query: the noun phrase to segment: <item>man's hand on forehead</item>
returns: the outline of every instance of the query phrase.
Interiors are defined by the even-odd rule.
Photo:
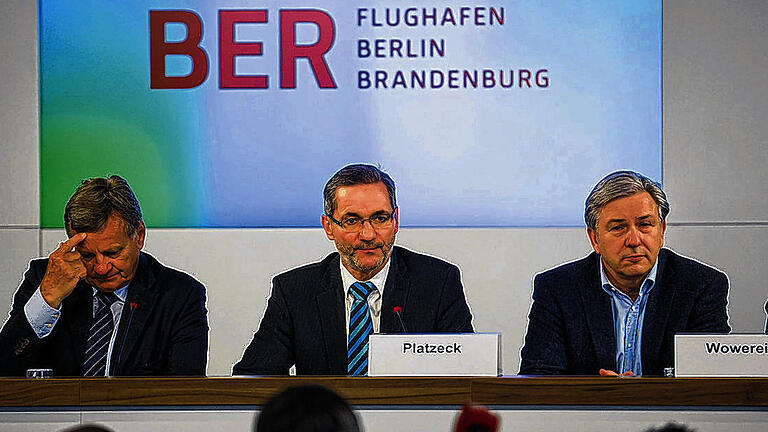
[[[53,308],[58,308],[63,300],[73,291],[78,282],[86,277],[86,270],[81,260],[81,255],[74,249],[87,238],[87,233],[78,233],[65,241],[60,243],[58,248],[50,254],[47,269],[40,286],[41,293],[46,302]]]

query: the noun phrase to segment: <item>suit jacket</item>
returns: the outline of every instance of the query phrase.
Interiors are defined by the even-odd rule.
[[[206,375],[208,331],[205,290],[203,285],[187,274],[164,266],[151,256],[141,252],[135,276],[131,282],[117,331],[111,359],[111,375]],[[83,359],[93,315],[93,288],[83,281],[79,282],[73,291],[61,304],[61,315],[50,334],[43,338],[38,338],[25,316],[24,307],[30,297],[38,288],[46,271],[48,258],[31,261],[23,280],[15,295],[10,316],[0,332],[0,375],[24,375],[27,368],[52,368],[55,376],[82,376]]]
[[[234,375],[285,375],[294,364],[299,375],[347,375],[347,353],[345,300],[340,271],[339,254],[333,253],[320,262],[307,265],[276,276],[272,282],[272,293],[259,329],[233,370]],[[470,311],[466,301],[457,267],[441,260],[394,246],[390,259],[392,260],[383,293],[380,326],[381,333],[398,333],[403,330],[393,311],[394,306],[401,306],[403,325],[408,332],[473,332]]]
[[[616,370],[616,346],[611,298],[601,287],[598,255],[593,253],[583,259],[569,263],[537,275],[534,280],[533,301],[529,316],[528,328],[522,353],[520,375],[568,374],[573,375],[597,375],[600,369]],[[662,248],[658,257],[657,279],[647,301],[642,332],[641,355],[643,375],[661,375],[664,367],[674,366],[674,353],[673,338],[676,333],[729,333],[727,310],[728,280],[725,273]]]

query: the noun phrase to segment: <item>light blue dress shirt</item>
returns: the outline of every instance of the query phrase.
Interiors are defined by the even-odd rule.
[[[658,258],[651,270],[641,284],[641,288],[638,297],[634,302],[625,294],[613,286],[605,275],[601,259],[599,266],[602,288],[611,298],[614,323],[614,334],[616,341],[616,372],[620,374],[630,371],[636,376],[642,376],[641,352],[642,333],[645,310],[649,294],[655,285],[658,262]]]
[[[33,330],[39,338],[43,338],[49,335],[55,326],[59,319],[61,314],[61,305],[56,309],[47,304],[41,293],[39,287],[26,303],[24,308],[25,314],[30,325]],[[114,328],[118,328],[122,311],[127,297],[128,285],[113,292],[120,299],[111,305],[111,311],[113,316]],[[106,368],[105,376],[109,374],[112,353],[115,342],[117,331],[113,331],[108,348]],[[95,316],[96,310],[98,306],[98,301],[95,295],[97,290],[93,288],[93,315]]]

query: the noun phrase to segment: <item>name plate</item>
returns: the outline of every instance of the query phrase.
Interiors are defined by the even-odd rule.
[[[501,372],[501,333],[476,333],[474,334],[381,334],[371,335],[369,339],[369,376],[499,376]]]
[[[679,377],[768,377],[768,335],[746,334],[733,334],[729,335],[675,335],[675,375]]]

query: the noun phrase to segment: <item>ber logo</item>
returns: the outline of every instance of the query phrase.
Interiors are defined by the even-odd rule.
[[[208,54],[201,45],[203,30],[203,21],[196,12],[188,10],[149,10],[150,89],[187,89],[199,86],[206,80],[210,68]],[[279,14],[279,55],[280,89],[296,89],[296,59],[307,58],[319,88],[336,88],[336,84],[324,56],[330,51],[335,39],[335,29],[332,17],[324,11],[313,9],[280,9]],[[263,52],[263,42],[238,42],[234,41],[236,24],[268,24],[267,9],[252,10],[218,10],[219,76],[219,87],[223,89],[265,89],[269,87],[269,75],[237,75],[235,69],[235,57],[240,56],[261,56]],[[184,76],[166,76],[166,57],[170,55],[182,55],[190,57],[192,66],[190,73]],[[297,44],[296,25],[302,23],[315,24],[318,29],[318,40],[311,44]],[[186,29],[186,37],[183,41],[166,42],[165,26],[168,22],[182,24]]]

